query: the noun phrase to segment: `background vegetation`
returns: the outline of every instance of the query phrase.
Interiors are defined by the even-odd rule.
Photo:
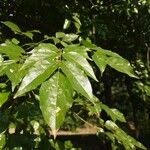
[[[79,49],[89,48],[86,58],[94,70],[95,75],[86,73],[94,79],[89,78],[95,97],[94,104],[86,100],[89,98],[86,92],[80,92],[75,88],[77,92],[73,97],[74,101],[73,105],[67,113],[64,124],[61,125],[61,129],[70,130],[75,130],[75,128],[83,126],[88,123],[96,125],[98,130],[98,136],[99,142],[103,145],[105,149],[137,149],[134,147],[139,147],[144,149],[144,147],[127,135],[124,131],[142,143],[149,148],[150,128],[149,129],[150,121],[149,117],[150,103],[150,79],[149,75],[150,69],[150,1],[148,0],[90,0],[85,1],[81,0],[3,0],[0,3],[0,20],[2,21],[0,25],[0,43],[4,43],[0,45],[0,76],[0,133],[0,145],[1,149],[53,149],[73,149],[73,147],[80,148],[70,141],[62,140],[53,140],[49,132],[48,121],[42,115],[39,104],[39,85],[46,80],[46,79],[37,84],[38,88],[34,90],[30,86],[22,92],[18,93],[20,83],[26,74],[26,71],[19,75],[17,73],[32,52],[33,48],[39,49],[47,45],[38,45],[41,43],[51,43],[59,49],[66,47],[66,43],[71,47],[69,51],[74,51],[73,44],[79,44]],[[133,68],[135,73],[126,65],[128,62],[122,58],[128,59]],[[96,58],[100,55],[98,54],[93,57],[93,54],[101,52],[101,58]],[[103,49],[111,50],[116,53],[107,52]],[[35,57],[39,58],[42,53],[38,53]],[[78,63],[84,68],[79,59],[76,63]],[[118,133],[113,129],[111,125],[115,126]],[[15,129],[15,133],[11,133],[10,129]],[[118,69],[117,62],[122,65]],[[96,77],[100,82],[93,81]],[[25,66],[26,70],[32,66]],[[108,57],[112,59],[108,63]],[[138,76],[138,79],[133,77],[134,75]],[[9,53],[10,49],[15,51]],[[39,62],[38,69],[41,70]],[[61,81],[65,82],[62,76]],[[120,112],[124,113],[124,118]],[[6,49],[3,47],[5,42]],[[91,57],[94,62],[89,59]],[[97,60],[102,63],[99,64]],[[46,83],[43,87],[47,86]],[[17,98],[14,97],[21,96]],[[130,142],[127,140],[129,138]]]

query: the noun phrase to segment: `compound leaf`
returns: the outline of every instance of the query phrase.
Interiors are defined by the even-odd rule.
[[[43,83],[40,89],[40,107],[43,114],[43,116],[48,125],[50,126],[54,136],[55,137],[58,130],[63,122],[64,121],[67,110],[71,107],[72,103],[72,96],[71,87],[67,79],[62,73],[58,71],[58,72],[53,75],[49,80]]]

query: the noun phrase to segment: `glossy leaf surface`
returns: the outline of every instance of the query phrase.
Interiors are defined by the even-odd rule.
[[[15,59],[21,57],[22,53],[26,52],[21,48],[21,47],[10,42],[6,43],[4,43],[0,45],[0,53],[6,54],[10,59]]]
[[[28,53],[31,55],[27,58],[26,59],[24,63],[21,68],[21,70],[23,69],[27,69],[31,67],[37,62],[44,61],[42,60],[51,58],[53,61],[56,55],[56,53],[58,50],[55,46],[51,44],[41,43],[42,44],[38,44],[40,45],[38,46]]]
[[[69,53],[64,53],[64,55],[62,56],[64,56],[66,60],[68,60],[72,61],[78,65],[92,78],[97,81],[96,77],[92,68],[88,61],[81,55],[79,53],[75,52],[67,52]]]
[[[80,93],[87,98],[91,100],[93,99],[92,88],[90,83],[88,79],[83,70],[79,68],[76,64],[68,61],[64,62],[63,61],[61,67],[63,72],[65,73],[73,88],[79,93]]]
[[[56,63],[52,61],[53,62],[49,62],[46,60],[42,60],[44,61],[38,62],[31,68],[29,70],[25,77],[24,77],[18,90],[15,96],[16,97],[20,96],[25,93],[33,89],[34,89],[49,77],[57,68],[58,67]]]
[[[78,35],[74,34],[65,34],[65,35],[62,40],[69,43],[77,39],[78,37]]]
[[[89,49],[83,46],[81,46],[78,44],[74,44],[70,45],[67,45],[69,46],[65,47],[64,52],[67,53],[71,52],[75,52],[79,54],[85,58],[90,60],[90,59],[87,52],[89,51]]]
[[[127,60],[123,58],[119,55],[113,52],[106,50],[104,50],[100,48],[94,48],[97,50],[93,56],[93,59],[102,72],[103,72],[107,64],[111,67],[118,71],[126,74],[132,77],[138,78],[137,77],[134,73],[133,69],[130,64]]]
[[[52,76],[49,80],[43,83],[40,89],[40,107],[43,114],[45,120],[50,127],[55,137],[58,130],[63,122],[64,121],[67,110],[71,107],[72,103],[72,94],[71,87],[67,79],[63,74],[58,71],[57,73]]]
[[[56,70],[58,66],[56,60],[55,62],[55,58],[57,54],[58,53],[56,53],[58,49],[53,45],[51,44],[43,44],[45,43],[41,44],[37,47],[31,52],[31,56],[28,58],[26,60],[22,67],[21,66],[20,72],[22,72],[27,69],[28,70],[27,73],[23,79],[19,88],[15,96],[16,97],[21,95],[33,89],[34,89],[44,81]]]
[[[1,22],[8,27],[14,32],[16,33],[17,32],[21,32],[20,28],[15,24],[14,23],[9,21],[4,21],[6,22]]]

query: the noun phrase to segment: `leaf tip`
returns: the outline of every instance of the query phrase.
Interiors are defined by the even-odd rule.
[[[58,129],[52,129],[52,134],[54,138],[55,140],[57,136]]]

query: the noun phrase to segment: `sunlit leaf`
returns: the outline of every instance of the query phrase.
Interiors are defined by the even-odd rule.
[[[62,40],[69,43],[77,39],[78,37],[78,35],[74,34],[65,34],[65,35]]]
[[[74,52],[78,53],[84,57],[85,58],[91,60],[89,57],[87,51],[88,53],[89,49],[83,46],[81,46],[78,44],[71,44],[73,45],[68,45],[66,48],[65,46],[64,53]]]
[[[65,33],[61,32],[56,32],[56,38],[63,38],[65,35]]]
[[[9,60],[7,61],[0,62],[0,76],[6,74],[7,70],[15,63],[15,61]]]
[[[0,149],[3,149],[6,143],[6,135],[3,133],[1,133],[0,136]]]
[[[85,58],[78,53],[76,52],[71,51],[73,52],[64,53],[64,55],[62,56],[64,56],[66,60],[73,61],[73,63],[75,63],[79,65],[90,77],[97,81],[96,77],[93,70],[91,66]]]
[[[79,93],[80,93],[87,98],[91,100],[93,99],[92,88],[90,83],[88,79],[83,70],[78,67],[75,63],[72,63],[68,61],[64,62],[63,61],[61,67],[63,72],[65,73],[71,84],[74,89]]]
[[[92,57],[94,61],[99,68],[101,72],[102,75],[105,70],[107,65],[108,57],[105,55],[100,57],[97,55],[93,55],[93,57]]]
[[[4,21],[6,22],[1,22],[8,27],[14,32],[16,33],[17,31],[18,33],[21,32],[20,28],[15,24],[14,23],[9,21]]]
[[[21,33],[31,39],[33,39],[33,33],[32,33],[28,31],[26,32]]]
[[[68,29],[70,26],[71,21],[67,19],[66,18],[63,26],[63,29]]]
[[[71,87],[65,76],[60,72],[58,71],[57,73],[52,76],[49,80],[43,83],[40,89],[40,107],[43,114],[45,120],[50,127],[54,135],[55,138],[58,130],[62,124],[65,118],[65,115],[68,109],[71,107],[72,103],[72,96]]]
[[[6,54],[10,59],[16,59],[20,57],[21,55],[22,57],[22,53],[26,52],[19,46],[9,42],[10,43],[2,43],[0,46],[0,53]]]
[[[11,40],[13,44],[17,45],[21,42],[15,38],[11,38],[13,39]]]
[[[104,50],[100,48],[95,48],[93,49],[97,50],[93,56],[93,58],[95,62],[102,72],[105,68],[107,63],[110,67],[111,67],[118,71],[126,74],[132,77],[138,78],[137,77],[134,72],[133,69],[130,64],[127,60],[123,58],[119,55],[113,52],[106,50]],[[102,60],[102,64],[101,62]]]
[[[18,90],[16,94],[15,93],[15,97],[21,96],[23,94],[33,89],[34,89],[44,81],[56,70],[58,66],[55,61],[41,60],[43,61],[40,61],[34,64],[34,66],[30,68],[28,72],[25,77],[24,77]],[[52,57],[51,59],[53,59]]]
[[[24,63],[21,68],[22,69],[20,70],[25,69],[32,67],[35,63],[39,61],[43,61],[44,59],[55,58],[56,54],[57,50],[58,51],[57,47],[53,46],[55,45],[45,43],[41,43],[40,45],[39,43],[39,46],[35,48],[31,51],[30,52],[29,54],[32,54],[27,58],[26,59]]]
[[[44,81],[56,70],[58,66],[55,60],[55,58],[57,55],[58,48],[54,46],[55,45],[45,43],[41,43],[38,47],[34,48],[31,52],[31,56],[27,58],[25,62],[19,71],[22,72],[27,69],[28,70],[27,73],[23,79],[19,88],[15,96],[16,97],[21,95],[33,89],[34,89]]]

